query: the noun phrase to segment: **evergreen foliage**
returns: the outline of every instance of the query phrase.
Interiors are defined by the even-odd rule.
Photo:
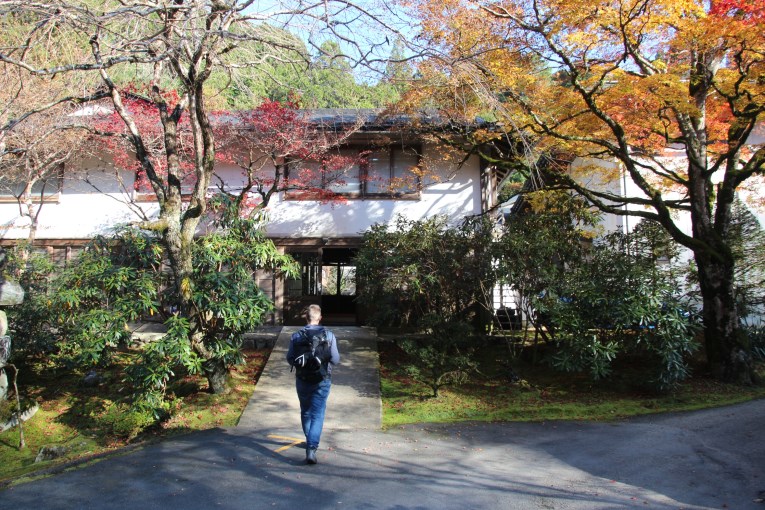
[[[433,398],[438,398],[440,388],[447,385],[457,385],[467,382],[471,373],[476,370],[478,364],[474,358],[477,342],[475,331],[467,324],[463,322],[455,322],[447,323],[442,321],[436,316],[429,316],[425,322],[432,322],[432,327],[426,328],[429,333],[425,336],[415,336],[407,338],[400,342],[400,346],[410,357],[410,362],[406,365],[405,370],[409,376],[428,385],[431,389]]]
[[[210,96],[220,98],[213,103],[222,109],[241,110],[253,109],[265,99],[282,102],[298,101],[304,108],[346,108],[350,109],[367,108],[383,108],[396,102],[409,85],[413,78],[413,70],[404,60],[401,44],[394,45],[390,57],[394,61],[389,64],[378,80],[371,82],[359,81],[348,59],[343,53],[337,41],[327,40],[320,46],[318,54],[312,56],[302,41],[285,30],[268,27],[267,33],[290,49],[290,58],[273,59],[264,54],[260,44],[250,43],[250,50],[239,49],[226,58],[235,61],[245,55],[256,55],[264,61],[260,66],[242,69],[234,75],[227,73],[216,73],[207,86],[215,93]]]
[[[639,249],[645,240],[640,231],[629,235],[611,234],[596,242],[581,262],[566,272],[557,293],[550,292],[534,301],[552,335],[556,350],[551,360],[555,367],[569,371],[587,371],[595,380],[610,375],[617,357],[633,356],[646,362],[642,374],[644,382],[660,390],[669,390],[689,375],[688,356],[698,348],[695,339],[697,323],[678,291],[678,282],[669,272],[657,265],[657,260]]]
[[[108,365],[112,356],[120,349],[138,348],[140,353],[137,362],[127,370],[128,382],[133,389],[133,406],[160,416],[166,407],[165,390],[169,381],[183,373],[208,373],[210,363],[219,365],[225,370],[241,361],[242,334],[262,324],[273,307],[271,300],[257,285],[256,271],[263,270],[292,274],[296,269],[294,261],[288,256],[279,253],[274,244],[265,238],[261,230],[263,218],[240,218],[227,197],[219,196],[216,207],[220,212],[216,231],[196,240],[193,249],[194,271],[193,305],[199,312],[200,319],[194,327],[189,319],[179,314],[166,264],[166,251],[156,234],[127,227],[113,236],[95,238],[72,263],[55,273],[49,287],[28,287],[29,310],[14,317],[22,331],[39,327],[40,333],[29,338],[49,338],[56,342],[44,344],[53,350],[53,357],[65,367],[85,369]],[[140,322],[161,322],[168,331],[158,339],[141,346],[131,345],[132,330]],[[201,333],[207,357],[203,358],[191,344],[192,333]],[[35,272],[37,280],[43,280],[44,273]],[[43,301],[47,306],[36,306]]]
[[[27,244],[21,244],[6,252],[8,257],[4,270],[4,278],[17,281],[25,291],[24,299],[20,304],[7,308],[9,331],[12,341],[11,360],[20,365],[25,365],[29,357],[52,352],[55,346],[55,340],[48,321],[50,277],[55,266],[46,253],[29,250]]]
[[[598,219],[583,202],[563,193],[546,192],[532,199],[539,211],[515,216],[506,225],[500,243],[500,271],[517,292],[523,312],[551,348],[550,362],[558,369],[569,371],[587,371],[594,380],[611,376],[617,358],[636,357],[647,367],[641,373],[644,383],[661,390],[669,390],[688,375],[688,357],[697,347],[694,339],[696,324],[687,303],[682,302],[682,289],[679,283],[680,272],[669,262],[677,255],[677,247],[661,227],[647,221],[640,224],[631,235],[615,233],[587,242]]]
[[[475,366],[472,353],[480,339],[476,332],[490,308],[493,283],[492,257],[490,250],[492,230],[489,222],[482,218],[469,220],[459,226],[448,226],[445,216],[416,221],[399,217],[393,227],[377,224],[367,231],[356,258],[359,295],[359,301],[373,312],[371,319],[375,325],[399,327],[413,333],[400,343],[412,361],[407,368],[409,375],[429,386],[436,398],[441,385],[464,383]]]
[[[740,318],[745,318],[751,314],[754,315],[761,314],[765,305],[765,232],[755,216],[740,199],[733,202],[730,238],[735,261],[736,302]]]
[[[560,293],[558,287],[564,280],[567,269],[579,265],[585,256],[586,248],[583,242],[594,235],[600,216],[589,208],[585,202],[566,193],[551,191],[539,191],[523,196],[527,205],[524,212],[512,216],[505,221],[501,236],[497,243],[497,258],[499,281],[512,287],[516,295],[517,304],[524,316],[530,318],[533,326],[543,339],[548,339],[548,332],[537,319],[537,297],[546,293]]]
[[[356,260],[361,303],[370,307],[372,323],[379,326],[402,327],[417,331],[431,325],[427,317],[438,316],[444,321],[473,323],[490,308],[493,273],[490,249],[492,232],[491,224],[484,218],[469,220],[459,226],[449,226],[445,217],[437,216],[423,220],[409,220],[399,215],[392,227],[380,224],[373,225],[364,235]]]

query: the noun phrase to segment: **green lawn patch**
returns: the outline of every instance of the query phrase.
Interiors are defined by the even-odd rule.
[[[145,428],[144,416],[129,414],[126,402],[127,391],[121,379],[129,354],[120,354],[111,368],[98,371],[103,377],[102,383],[96,387],[83,387],[80,383],[83,374],[57,372],[54,368],[43,363],[22,370],[19,377],[19,390],[28,404],[36,400],[40,409],[31,419],[23,424],[26,448],[19,450],[19,429],[14,428],[0,434],[0,484],[35,471],[49,469],[69,463],[107,455],[128,447],[191,431],[230,426],[237,423],[255,387],[256,382],[270,354],[270,349],[244,349],[246,363],[231,370],[230,391],[222,395],[214,395],[206,392],[206,380],[200,376],[186,376],[170,388],[174,395],[172,415],[162,423]],[[42,446],[60,445],[66,448],[66,454],[58,459],[36,463],[35,459]],[[0,403],[0,419],[5,422],[13,402]]]
[[[484,421],[612,420],[652,413],[694,410],[732,404],[765,397],[765,386],[745,387],[721,383],[700,373],[686,381],[673,393],[661,394],[633,385],[627,369],[622,375],[594,383],[586,375],[556,372],[544,364],[531,365],[518,360],[511,364],[520,381],[513,382],[504,361],[508,356],[506,347],[499,345],[483,347],[478,356],[480,362],[479,373],[472,375],[470,383],[442,388],[438,398],[431,398],[431,388],[408,377],[403,368],[407,361],[404,353],[392,342],[380,342],[380,350],[383,409],[383,426],[387,428],[408,423]]]

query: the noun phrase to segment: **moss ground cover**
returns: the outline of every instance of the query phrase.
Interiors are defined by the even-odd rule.
[[[103,378],[97,387],[85,387],[80,383],[82,374],[57,372],[51,367],[42,362],[21,370],[18,384],[27,404],[36,401],[40,406],[33,418],[23,424],[26,448],[19,450],[19,432],[17,427],[0,434],[0,484],[25,474],[118,451],[129,446],[191,431],[235,425],[254,390],[256,382],[270,354],[270,349],[245,349],[246,363],[232,369],[229,392],[221,395],[208,394],[204,377],[187,375],[172,386],[171,416],[158,425],[145,426],[151,421],[148,416],[130,412],[125,402],[128,390],[123,383],[123,370],[129,360],[127,354],[118,355],[112,367],[98,371]],[[34,462],[39,450],[45,445],[58,445],[66,447],[66,454],[59,459],[38,463]],[[3,423],[11,411],[11,402],[0,404],[0,419]]]
[[[444,387],[438,398],[429,398],[430,389],[407,376],[404,366],[407,362],[405,354],[392,342],[381,342],[380,349],[384,428],[410,423],[470,421],[610,420],[652,413],[693,410],[730,404],[765,397],[765,386],[744,387],[722,383],[704,375],[700,370],[672,393],[662,394],[635,385],[629,376],[630,370],[639,370],[640,366],[630,367],[620,371],[620,375],[594,383],[586,375],[555,372],[543,364],[531,365],[519,359],[511,363],[514,373],[522,379],[514,382],[506,363],[507,349],[501,345],[486,346],[478,354],[479,370],[466,385]]]

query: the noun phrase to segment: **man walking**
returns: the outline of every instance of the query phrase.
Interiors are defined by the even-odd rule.
[[[287,355],[287,361],[296,371],[296,389],[300,404],[302,429],[306,438],[306,460],[308,464],[317,464],[316,450],[318,449],[323,426],[327,400],[330,392],[332,367],[340,362],[336,338],[332,332],[320,325],[322,319],[320,305],[311,304],[306,311],[307,326],[292,335]]]

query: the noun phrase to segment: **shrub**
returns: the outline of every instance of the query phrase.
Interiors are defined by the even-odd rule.
[[[62,270],[55,280],[50,298],[52,315],[59,334],[59,358],[62,362],[81,367],[108,364],[115,349],[128,347],[131,338],[130,323],[147,320],[162,322],[167,326],[167,334],[142,348],[136,363],[127,370],[127,382],[133,387],[134,405],[137,409],[150,410],[157,416],[162,415],[167,384],[179,371],[192,374],[204,372],[215,391],[224,391],[228,368],[241,362],[241,339],[243,334],[261,324],[274,305],[257,284],[256,272],[261,269],[290,272],[295,271],[294,261],[288,256],[280,254],[272,242],[263,236],[261,220],[224,213],[221,229],[198,239],[193,247],[192,306],[190,310],[179,310],[172,279],[165,269],[166,252],[158,237],[152,233],[131,228],[120,231],[113,237],[95,238],[74,262]]]
[[[761,361],[765,361],[765,324],[761,323],[755,324],[747,324],[742,328],[747,336],[752,354],[754,358]]]
[[[447,384],[457,384],[465,382],[476,365],[472,357],[476,330],[491,309],[491,294],[494,278],[491,248],[492,225],[484,218],[467,221],[458,226],[449,226],[445,217],[434,217],[426,220],[412,221],[399,217],[394,227],[375,225],[365,233],[363,243],[356,257],[359,300],[373,311],[371,322],[377,325],[404,328],[417,334],[401,342],[402,349],[408,353],[413,362],[407,366],[408,373],[415,379],[428,385],[436,398],[439,388]]]
[[[421,331],[426,327],[423,322],[427,316],[437,315],[447,322],[463,322],[474,323],[491,308],[491,291],[493,284],[493,272],[491,248],[492,225],[484,219],[469,221],[457,226],[449,226],[445,217],[434,217],[426,220],[414,221],[398,217],[393,227],[377,224],[365,232],[362,245],[356,256],[359,302],[369,307],[372,314],[370,320],[374,325],[400,327]]]
[[[657,265],[657,260],[640,247],[639,243],[645,239],[640,231],[633,235],[612,234],[595,243],[587,256],[566,272],[555,293],[549,292],[534,300],[536,307],[546,319],[557,349],[552,358],[553,366],[568,371],[588,371],[594,379],[609,376],[616,356],[634,353],[643,357],[649,368],[643,372],[645,381],[660,390],[668,390],[687,377],[689,370],[686,359],[697,347],[694,339],[697,328],[694,318],[677,293],[678,286],[671,272]]]
[[[69,366],[89,367],[109,364],[111,356],[118,347],[127,345],[131,336],[129,324],[161,313],[160,293],[167,279],[161,272],[162,252],[156,239],[150,234],[133,229],[125,229],[113,237],[100,236],[93,239],[73,262],[58,272],[52,283],[49,298],[51,317],[58,331],[59,361]]]
[[[56,346],[56,331],[52,327],[49,308],[49,297],[50,281],[55,265],[46,253],[28,252],[25,246],[17,246],[7,251],[8,258],[4,269],[6,278],[16,280],[26,292],[21,304],[6,308],[9,324],[9,333],[12,339],[11,360],[24,365],[31,356],[55,352]]]
[[[549,331],[544,323],[545,315],[539,312],[540,305],[539,297],[546,295],[561,295],[561,289],[569,269],[577,266],[586,255],[587,250],[585,241],[595,235],[599,218],[584,201],[564,192],[545,190],[531,193],[524,196],[527,206],[525,210],[508,218],[504,223],[501,236],[497,242],[496,261],[500,284],[511,285],[516,297],[515,306],[519,309],[544,340],[549,340]]]
[[[400,342],[401,347],[408,355],[410,360],[405,367],[406,371],[412,378],[429,386],[435,399],[439,396],[439,389],[446,385],[458,385],[467,381],[471,372],[478,368],[474,356],[476,339],[472,327],[464,323],[442,321],[438,319],[429,319],[430,326],[427,330],[427,334],[423,336],[408,338]]]
[[[155,423],[155,417],[153,413],[149,411],[136,408],[124,403],[115,403],[108,407],[105,413],[100,417],[99,421],[116,436],[129,440],[133,439],[147,428]]]

